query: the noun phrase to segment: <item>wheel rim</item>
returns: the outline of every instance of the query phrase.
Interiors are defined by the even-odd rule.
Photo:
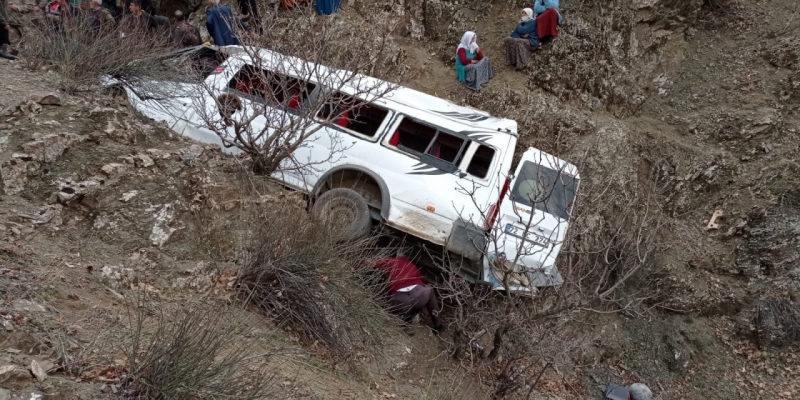
[[[339,198],[330,201],[325,206],[322,217],[323,221],[330,226],[336,229],[345,229],[352,225],[356,219],[357,213],[357,205],[351,200],[344,198]]]

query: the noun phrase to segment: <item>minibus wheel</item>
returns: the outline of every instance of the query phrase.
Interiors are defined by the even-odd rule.
[[[338,231],[343,240],[355,240],[363,238],[370,234],[372,221],[367,201],[363,196],[354,190],[347,188],[333,188],[321,194],[314,204],[312,210],[314,217]]]

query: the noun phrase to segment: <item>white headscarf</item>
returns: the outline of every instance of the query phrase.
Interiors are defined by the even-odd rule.
[[[526,22],[532,19],[533,17],[533,10],[530,8],[524,8],[523,11],[524,11],[526,15],[521,17],[521,22]]]
[[[468,51],[475,52],[479,51],[479,47],[476,40],[475,42],[471,42],[473,38],[476,38],[476,33],[472,31],[467,31],[462,37],[459,46],[457,47],[457,51],[462,48]]]

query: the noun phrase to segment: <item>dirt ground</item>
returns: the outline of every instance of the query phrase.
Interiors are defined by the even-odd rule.
[[[396,39],[408,68],[402,84],[520,121],[520,147],[536,145],[580,166],[583,176],[608,174],[651,188],[667,218],[657,254],[643,275],[659,281],[660,295],[634,313],[600,314],[574,331],[596,339],[571,356],[572,366],[547,373],[534,393],[542,399],[598,399],[604,383],[646,382],[660,399],[800,399],[800,353],[798,347],[758,347],[751,320],[756,301],[777,296],[800,301],[800,164],[800,96],[798,92],[800,10],[795,0],[758,1],[729,1],[725,10],[704,14],[679,37],[664,44],[658,63],[635,90],[644,100],[617,107],[597,95],[563,97],[531,75],[537,68],[517,73],[504,65],[501,42],[515,22],[518,4],[494,1],[490,7],[463,10],[485,53],[493,60],[496,77],[476,94],[456,84],[448,52],[455,49],[458,36],[419,41],[401,36]],[[161,126],[136,116],[121,99],[100,93],[58,94],[60,106],[26,102],[52,92],[53,73],[26,70],[19,64],[0,60],[0,110],[19,105],[27,109],[0,121],[0,163],[2,167],[0,221],[0,386],[22,399],[36,391],[49,399],[102,399],[115,397],[113,380],[104,380],[102,371],[120,361],[119,347],[129,329],[126,311],[131,295],[144,290],[173,308],[209,295],[224,301],[228,289],[211,277],[236,263],[223,255],[231,254],[236,241],[215,236],[216,224],[236,220],[237,204],[241,204],[242,162],[211,148],[177,137]],[[333,399],[337,398],[489,399],[492,388],[447,355],[448,337],[437,338],[420,325],[413,336],[394,330],[391,345],[380,358],[366,357],[361,370],[332,365],[323,354],[254,312],[246,313],[254,351],[281,348],[283,353],[272,358],[283,397]],[[88,366],[77,376],[55,367],[66,358]],[[723,210],[720,229],[705,230],[713,211]],[[49,370],[41,382],[29,372],[33,360]],[[555,52],[569,37],[540,50]],[[271,188],[267,195],[280,199],[281,189]]]

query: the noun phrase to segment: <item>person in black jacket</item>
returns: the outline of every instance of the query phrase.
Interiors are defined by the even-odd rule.
[[[250,28],[254,27],[258,33],[262,32],[261,22],[256,0],[237,0],[242,17],[242,21],[246,23]]]
[[[0,0],[0,58],[13,59],[17,58],[6,52],[6,50],[11,44],[9,35],[11,28],[10,24],[10,20],[7,13],[6,4],[7,0]]]

